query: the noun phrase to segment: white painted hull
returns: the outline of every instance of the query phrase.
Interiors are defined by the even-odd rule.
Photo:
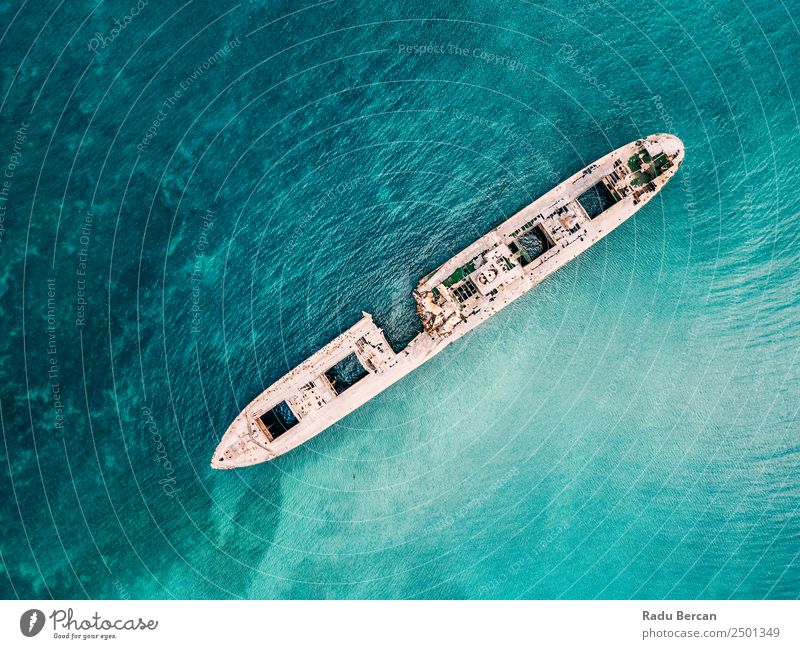
[[[426,328],[402,351],[395,354],[367,314],[355,325],[256,397],[233,421],[217,448],[210,464],[217,469],[237,468],[271,460],[308,441],[405,376],[528,291],[623,223],[654,197],[676,172],[683,159],[683,144],[672,135],[658,134],[620,147],[572,176],[482,237],[421,281],[415,292]],[[510,263],[508,282],[490,296],[477,296],[457,305],[445,284],[453,272],[478,254],[494,249],[509,252],[508,243],[533,222],[540,223],[552,247],[526,266]],[[325,371],[351,352],[373,371],[338,395],[324,376]],[[618,164],[645,149],[655,159],[659,150],[665,154],[670,164],[645,187],[631,185],[631,178],[637,174]],[[634,190],[591,220],[576,198],[600,182],[620,192]],[[299,421],[293,427],[273,438],[259,420],[260,415],[283,400],[288,403]],[[434,301],[433,295],[442,303],[431,306],[436,313],[427,313],[423,305]],[[612,173],[629,179],[612,185]],[[562,227],[565,218],[570,218],[571,230]],[[558,210],[567,216],[558,218]],[[316,379],[318,385],[308,387]]]

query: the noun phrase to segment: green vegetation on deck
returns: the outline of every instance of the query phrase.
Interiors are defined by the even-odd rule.
[[[645,185],[661,174],[663,171],[671,166],[670,162],[665,153],[660,153],[653,159],[644,148],[639,151],[630,157],[627,164],[633,175],[631,182],[631,186],[640,186]]]
[[[459,268],[452,274],[448,278],[443,281],[444,285],[449,288],[460,281],[475,270],[474,263],[471,262]]]
[[[630,157],[627,163],[628,166],[631,171],[634,172],[638,171],[642,165],[642,160],[645,164],[649,164],[651,162],[651,158],[646,149],[641,149]]]
[[[654,176],[650,170],[641,170],[635,172],[631,181],[631,186],[640,186],[645,185],[653,180]]]

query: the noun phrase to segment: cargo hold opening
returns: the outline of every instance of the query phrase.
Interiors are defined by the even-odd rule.
[[[363,366],[355,354],[351,353],[325,372],[324,374],[336,394],[340,394],[354,385],[370,373]]]
[[[286,401],[282,401],[274,407],[263,414],[256,420],[260,428],[270,440],[274,440],[298,424],[298,419],[294,414]]]
[[[514,252],[515,247],[519,249],[518,260],[523,268],[552,248],[553,244],[550,240],[541,224],[538,224],[517,237],[516,241],[517,245],[510,249]]]
[[[600,181],[578,197],[578,201],[588,215],[590,219],[593,219],[605,211],[610,207],[616,203],[616,201],[603,181]]]

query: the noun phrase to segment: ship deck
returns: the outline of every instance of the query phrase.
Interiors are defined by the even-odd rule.
[[[565,264],[623,222],[654,196],[669,179],[682,161],[683,149],[678,139],[667,135],[656,135],[629,144],[614,151],[572,176],[471,244],[421,280],[414,292],[418,311],[426,331],[433,335],[447,337],[475,326]]]

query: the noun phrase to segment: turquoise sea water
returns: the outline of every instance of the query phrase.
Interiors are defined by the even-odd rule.
[[[264,598],[796,598],[800,593],[800,364],[800,192],[796,178],[800,150],[800,16],[794,3],[716,0],[642,4],[527,2],[186,2],[84,2],[4,3],[0,8],[0,255],[2,470],[0,593],[5,597]],[[214,473],[207,463],[227,424],[253,396],[368,310],[399,348],[418,327],[410,292],[418,279],[472,240],[593,159],[642,135],[664,131],[680,136],[687,147],[686,161],[674,181],[632,220],[514,305],[318,438],[275,462],[240,471]]]

